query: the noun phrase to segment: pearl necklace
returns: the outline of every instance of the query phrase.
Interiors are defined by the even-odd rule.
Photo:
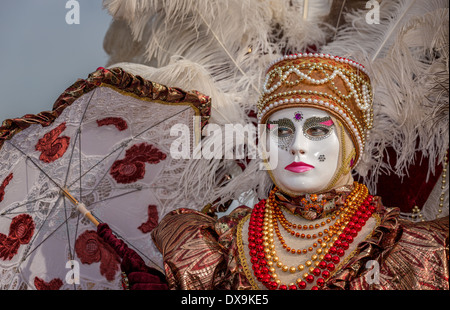
[[[248,233],[249,247],[253,272],[257,280],[271,290],[278,289],[282,290],[291,289],[304,289],[315,281],[311,289],[315,290],[323,287],[350,245],[375,210],[372,196],[368,194],[367,187],[355,182],[355,189],[349,194],[337,220],[329,227],[327,235],[317,240],[316,247],[320,246],[305,264],[289,267],[281,262],[275,250],[274,235],[277,218],[274,214],[275,207],[273,197],[276,190],[272,191],[267,201],[263,200],[254,206],[250,219]],[[296,273],[298,271],[303,273],[294,283],[284,284],[279,280],[276,268],[284,272]],[[300,253],[306,254],[309,249]]]

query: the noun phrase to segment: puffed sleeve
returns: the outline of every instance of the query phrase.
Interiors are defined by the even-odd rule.
[[[403,220],[399,218],[399,209],[391,208],[385,213],[380,225],[376,228],[370,238],[358,245],[358,252],[341,271],[327,282],[327,288],[332,289],[367,290],[449,290],[449,275],[448,242],[449,230],[448,217],[426,222],[420,222],[416,223]]]
[[[231,231],[245,213],[240,209],[229,216],[218,220],[201,212],[189,209],[178,209],[166,215],[152,232],[153,241],[163,256],[166,278],[170,289],[193,290],[208,290],[223,286],[224,277],[228,277],[230,248],[230,244],[232,236]]]

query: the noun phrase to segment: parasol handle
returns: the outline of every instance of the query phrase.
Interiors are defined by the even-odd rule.
[[[78,211],[84,216],[88,219],[97,227],[99,224],[98,220],[94,217],[90,211],[86,209],[85,205],[82,203],[78,203],[76,206]]]
[[[79,212],[88,219],[97,227],[99,224],[99,222],[86,207],[84,203],[81,203],[76,200],[68,191],[69,190],[65,189],[61,191],[76,207]]]

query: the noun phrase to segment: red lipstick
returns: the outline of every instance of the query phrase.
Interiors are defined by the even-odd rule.
[[[294,162],[285,167],[286,170],[296,173],[301,173],[314,169],[314,166],[301,162]]]

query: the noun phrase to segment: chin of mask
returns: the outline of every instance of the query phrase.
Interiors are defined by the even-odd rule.
[[[276,167],[271,167],[269,172],[275,184],[283,191],[292,196],[310,193],[318,193],[325,189],[333,177],[338,166],[339,150],[340,144],[334,123],[329,113],[318,109],[310,108],[288,108],[274,112],[267,121],[267,148],[269,156],[275,156],[277,160]]]

